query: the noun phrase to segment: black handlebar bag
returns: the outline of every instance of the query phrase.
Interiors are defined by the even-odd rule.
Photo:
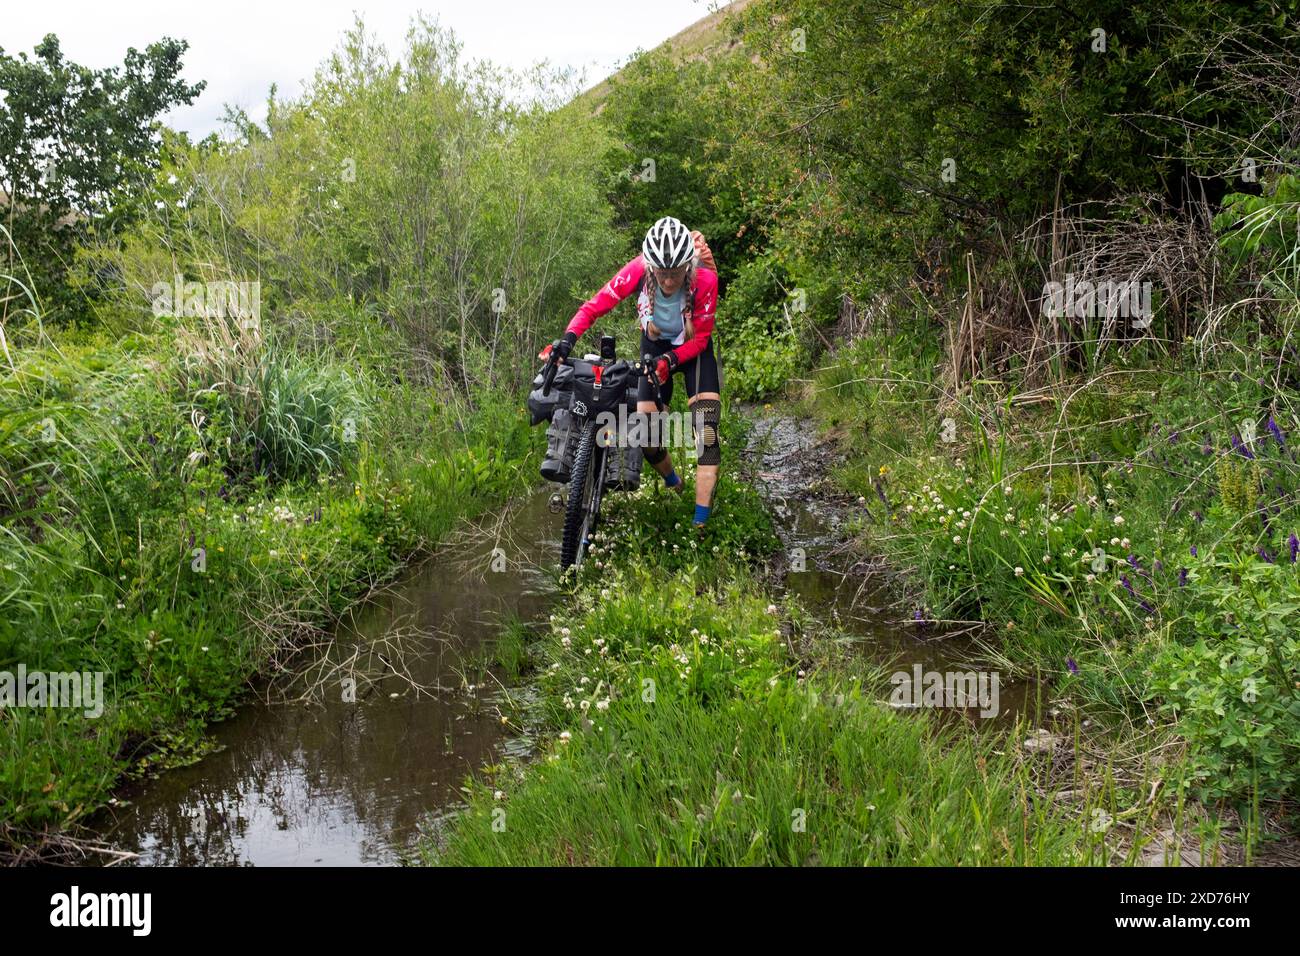
[[[627,362],[621,360],[610,365],[603,365],[574,360],[573,364],[573,399],[572,410],[575,415],[593,418],[603,412],[617,412],[618,407],[625,402],[629,385],[633,379],[633,371]]]

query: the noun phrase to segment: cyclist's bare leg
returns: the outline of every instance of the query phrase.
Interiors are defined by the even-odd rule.
[[[712,500],[718,477],[720,465],[698,465],[696,469],[695,481],[696,503],[706,507],[711,505]],[[688,407],[694,405],[699,399],[710,399],[720,401],[720,394],[716,392],[701,392],[688,399]]]

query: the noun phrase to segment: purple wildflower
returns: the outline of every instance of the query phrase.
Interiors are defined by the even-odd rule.
[[[1067,657],[1067,667],[1071,674],[1077,675],[1079,671],[1078,665],[1072,657]]]
[[[1185,587],[1187,583],[1188,573],[1188,568],[1181,568],[1178,577],[1178,583],[1179,587]]]
[[[1267,424],[1269,430],[1281,448],[1285,448],[1284,434],[1271,414]]]
[[[1300,550],[1300,539],[1293,531],[1288,538],[1287,542],[1290,556],[1290,560],[1293,564],[1297,562],[1297,555]]]
[[[1120,580],[1122,584],[1129,592],[1133,597],[1138,598],[1132,584],[1126,575],[1121,575]]]
[[[1263,546],[1258,548],[1258,554],[1261,559],[1268,563],[1275,563],[1274,558]]]
[[[1198,557],[1198,551],[1197,546],[1193,545],[1190,548],[1190,553],[1192,557]]]

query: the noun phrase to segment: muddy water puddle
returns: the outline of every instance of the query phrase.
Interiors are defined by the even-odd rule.
[[[307,662],[292,685],[275,689],[271,699],[247,703],[230,719],[210,729],[217,749],[196,763],[128,786],[98,823],[105,838],[144,865],[381,865],[398,863],[426,820],[457,806],[466,777],[506,756],[527,756],[531,741],[501,722],[497,705],[508,681],[499,668],[484,668],[506,620],[532,621],[542,616],[552,600],[560,523],[547,509],[550,489],[541,489],[507,512],[495,526],[446,545],[338,627],[329,646]]]

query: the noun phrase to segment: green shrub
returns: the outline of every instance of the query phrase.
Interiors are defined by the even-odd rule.
[[[1177,721],[1178,730],[1189,742],[1188,777],[1201,795],[1208,797],[1241,797],[1255,793],[1264,798],[1300,797],[1300,639],[1294,626],[1300,614],[1300,566],[1286,559],[1273,564],[1247,556],[1215,556],[1191,561],[1188,586],[1196,595],[1195,605],[1185,618],[1181,640],[1163,645],[1153,656],[1153,689]]]

